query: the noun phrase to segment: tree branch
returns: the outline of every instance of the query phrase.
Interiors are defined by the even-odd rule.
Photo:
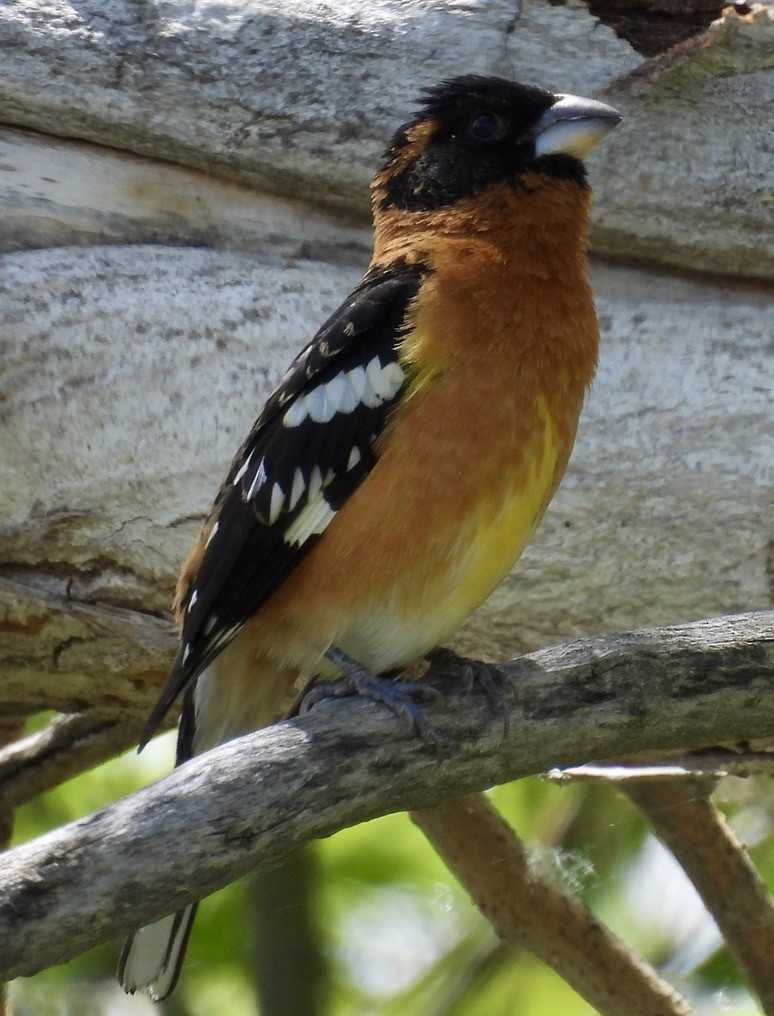
[[[40,794],[120,753],[136,743],[144,721],[138,718],[133,722],[127,719],[121,720],[96,710],[88,713],[62,714],[54,717],[46,727],[32,735],[9,743],[0,749],[0,813],[16,808]]]
[[[5,854],[0,889],[0,979],[36,972],[214,891],[252,869],[281,857],[300,844],[386,813],[424,808],[500,783],[555,767],[649,751],[667,752],[774,734],[774,613],[766,612],[618,635],[587,638],[525,656],[501,668],[513,687],[505,693],[513,713],[508,738],[503,741],[501,720],[493,717],[484,696],[461,693],[461,677],[432,678],[447,694],[447,700],[424,710],[445,745],[443,760],[391,716],[362,701],[327,703],[300,720],[278,724],[220,747],[188,763],[140,793]]]
[[[654,782],[644,779],[626,782],[625,792],[648,819],[659,837],[673,853],[695,886],[716,922],[732,955],[753,991],[758,995],[764,1012],[774,1014],[774,980],[771,975],[774,955],[774,902],[744,849],[709,800],[707,781],[692,779]]]
[[[501,938],[523,946],[550,966],[603,1016],[629,1016],[633,1013],[647,1013],[651,1016],[690,1016],[694,1011],[687,1001],[641,958],[612,933],[584,905],[547,877],[506,822],[483,795],[470,795],[441,806],[412,813],[412,820],[418,825]]]
[[[745,777],[762,776],[774,777],[774,754],[770,746],[754,748],[747,742],[742,742],[737,750],[729,746],[719,746],[694,752],[685,756],[671,755],[668,762],[653,759],[646,761],[639,757],[630,759],[619,765],[612,761],[600,765],[590,764],[551,770],[547,775],[550,780],[559,783],[567,783],[577,780],[605,782],[625,791],[627,782],[645,779],[651,782],[671,782],[677,779],[694,778],[721,779],[727,776]],[[758,741],[761,746],[766,742]]]

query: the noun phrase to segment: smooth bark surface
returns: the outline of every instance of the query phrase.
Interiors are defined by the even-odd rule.
[[[642,62],[631,47],[586,12],[503,0],[368,0],[342,0],[333,7],[327,0],[234,0],[192,5],[185,0],[146,0],[139,9],[131,0],[81,0],[76,9],[64,0],[26,0],[0,11],[0,45],[4,71],[0,87],[0,120],[57,136],[81,138],[200,169],[314,204],[364,216],[368,207],[366,186],[388,137],[414,110],[421,89],[447,77],[470,72],[502,74],[549,85],[553,67],[561,67],[562,89],[582,93],[597,90]]]

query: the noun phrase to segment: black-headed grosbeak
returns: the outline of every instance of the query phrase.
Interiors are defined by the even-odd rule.
[[[418,116],[396,132],[373,183],[374,254],[363,280],[297,357],[267,402],[236,458],[182,571],[174,604],[182,639],[169,679],[149,722],[146,741],[179,694],[184,693],[177,761],[279,718],[302,683],[314,676],[347,676],[357,690],[378,695],[378,675],[403,667],[439,645],[508,573],[537,526],[567,465],[585,392],[596,368],[598,328],[586,271],[586,237],[590,194],[582,159],[621,119],[609,105],[494,78],[465,75],[428,90]],[[195,907],[140,929],[126,944],[118,972],[125,989],[165,998],[178,977]],[[388,701],[402,702],[394,685]]]

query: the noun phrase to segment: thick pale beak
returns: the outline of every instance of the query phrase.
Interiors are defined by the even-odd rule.
[[[622,119],[621,114],[611,106],[594,100],[560,94],[553,105],[542,115],[535,128],[535,148],[537,157],[554,154],[564,154],[580,159],[585,158],[595,145],[613,129]]]

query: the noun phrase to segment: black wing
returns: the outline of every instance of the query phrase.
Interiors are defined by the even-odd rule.
[[[370,272],[298,356],[266,404],[231,467],[214,505],[212,526],[201,563],[185,598],[182,643],[165,688],[144,730],[141,746],[146,743],[177,696],[206,668],[256,610],[269,598],[319,538],[330,519],[368,474],[375,463],[375,443],[407,381],[396,347],[405,329],[408,305],[419,289],[423,270],[404,266],[391,271]]]

